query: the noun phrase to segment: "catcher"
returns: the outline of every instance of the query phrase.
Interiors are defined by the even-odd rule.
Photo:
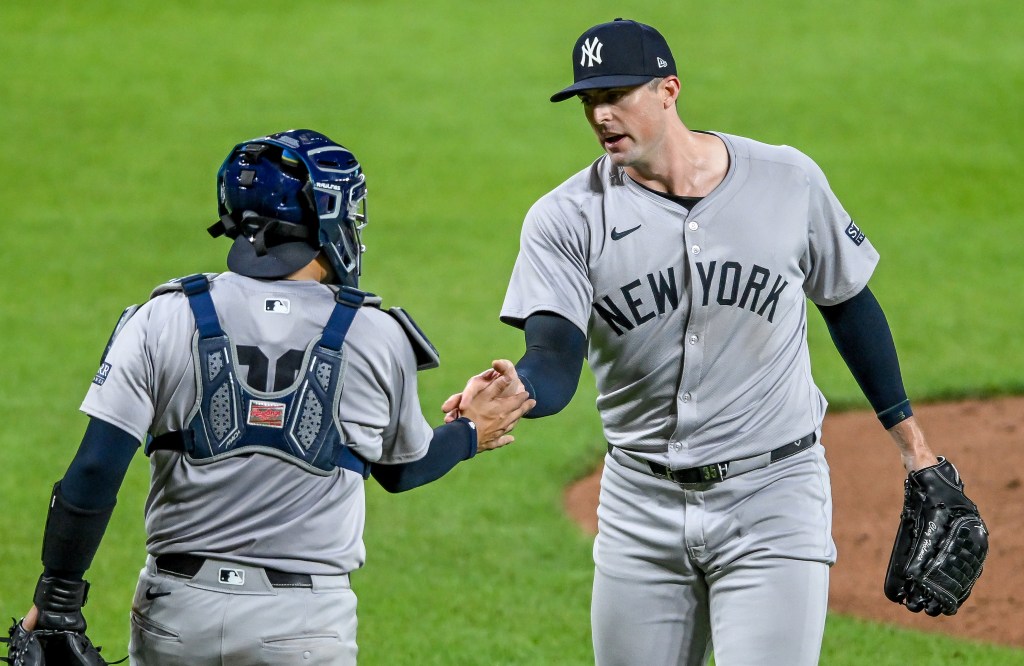
[[[509,361],[499,361],[466,384],[471,403],[458,420],[432,429],[423,416],[417,390],[416,370],[437,366],[437,351],[401,308],[381,309],[378,297],[358,289],[366,190],[362,167],[349,150],[313,130],[292,130],[244,142],[233,148],[217,173],[220,218],[208,231],[233,239],[225,273],[192,275],[158,287],[144,306],[127,308],[117,325],[81,409],[91,418],[76,456],[52,492],[42,546],[43,565],[30,612],[10,629],[8,664],[89,666],[107,663],[87,637],[83,612],[89,587],[83,577],[95,556],[128,466],[142,440],[151,465],[151,485],[145,509],[148,554],[132,604],[129,655],[132,664],[208,666],[224,664],[354,664],[356,660],[356,600],[348,575],[364,564],[365,480],[371,476],[389,492],[402,492],[436,480],[463,460],[514,441],[509,431],[532,404]]]

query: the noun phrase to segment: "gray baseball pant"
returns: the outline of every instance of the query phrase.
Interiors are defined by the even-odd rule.
[[[130,664],[142,666],[194,666],[319,665],[344,666],[356,664],[356,597],[350,586],[348,576],[311,576],[312,587],[273,587],[261,568],[208,559],[191,580],[158,572],[153,558],[149,557],[145,568],[141,571],[131,614]]]
[[[829,566],[836,560],[831,533],[831,491],[823,447],[815,446],[792,457],[716,484],[682,486],[641,471],[643,465],[617,450],[606,457],[598,509],[599,532],[594,545],[595,573],[592,602],[593,639],[596,665],[695,666],[706,664],[713,650],[717,666],[809,666],[818,663],[827,607]]]

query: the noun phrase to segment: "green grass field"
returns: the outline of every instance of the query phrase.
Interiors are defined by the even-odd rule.
[[[5,287],[0,314],[1,400],[13,419],[0,433],[4,462],[0,479],[0,618],[25,612],[39,569],[39,546],[49,488],[65,471],[85,426],[78,407],[118,313],[169,277],[222,268],[227,242],[210,240],[204,228],[216,218],[214,175],[228,149],[242,139],[292,127],[316,128],[352,148],[368,172],[370,217],[363,285],[411,311],[442,353],[443,367],[420,376],[424,410],[436,424],[441,401],[497,356],[519,358],[522,337],[496,321],[524,214],[530,203],[597,156],[599,150],[576,104],[548,104],[547,97],[569,81],[571,43],[587,26],[622,15],[657,25],[672,43],[684,88],[679,110],[690,128],[715,129],[798,147],[821,163],[833,188],[884,257],[872,282],[894,329],[908,390],[919,402],[957,396],[1021,393],[1024,383],[1021,249],[1024,58],[1024,6],[1012,1],[929,1],[662,3],[628,1],[463,3],[447,0],[289,3],[7,0],[0,4],[0,117],[5,131],[0,183],[5,208],[0,255]],[[360,644],[363,664],[586,664],[592,661],[589,636],[590,540],[562,514],[562,488],[597,464],[603,445],[588,374],[570,408],[556,417],[520,425],[517,445],[462,465],[441,482],[397,497],[368,488],[367,566],[353,577],[360,600]],[[130,598],[143,556],[142,506],[148,465],[140,455],[126,481],[110,528],[91,571],[90,632],[112,657],[125,655]],[[953,641],[830,615],[822,664],[1011,664],[1024,662],[1024,651]],[[815,314],[810,333],[817,380],[835,408],[866,405]]]

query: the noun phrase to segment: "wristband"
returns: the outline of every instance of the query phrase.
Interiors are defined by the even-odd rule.
[[[877,417],[887,431],[888,430],[913,415],[909,399],[906,399],[901,402],[883,411],[876,413]]]

